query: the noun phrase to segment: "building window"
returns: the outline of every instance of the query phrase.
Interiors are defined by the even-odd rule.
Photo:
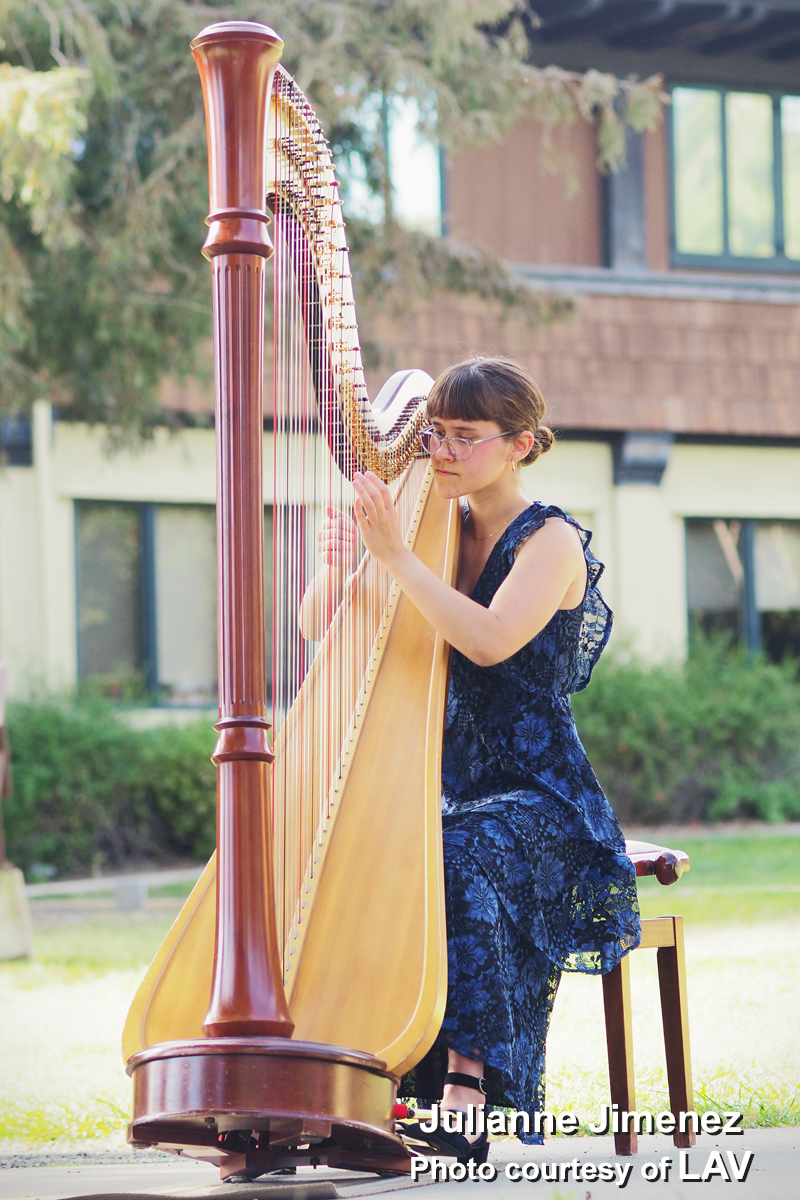
[[[788,654],[800,659],[800,521],[775,521],[690,519],[686,523],[688,604],[691,626],[708,632],[725,632],[742,640],[752,651],[762,650],[776,662]]]
[[[207,505],[164,505],[103,502],[77,502],[76,509],[78,652],[79,678],[97,681],[112,697],[130,693],[149,696],[156,704],[171,707],[213,707],[217,704],[216,581],[216,537],[214,508]],[[265,602],[268,687],[272,676],[272,509],[265,509]]]
[[[762,92],[683,86],[672,88],[673,265],[779,270],[800,270],[800,96]]]

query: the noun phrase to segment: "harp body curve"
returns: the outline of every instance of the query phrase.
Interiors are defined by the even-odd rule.
[[[439,769],[449,649],[401,593],[392,604],[375,655],[375,667],[331,823],[318,837],[318,852],[324,861],[304,923],[302,944],[286,976],[286,992],[297,1038],[372,1052],[398,1077],[422,1058],[434,1041],[443,1017],[447,979],[441,846]],[[216,920],[216,855],[212,856],[148,970],[133,1000],[124,1031],[123,1052],[126,1059],[150,1046],[175,1039],[201,1037],[211,988]],[[421,510],[414,548],[420,559],[447,579],[452,574],[458,536],[452,510],[426,487],[420,499]],[[276,773],[297,755],[290,725],[289,737],[275,739]],[[302,692],[296,703],[310,702]]]

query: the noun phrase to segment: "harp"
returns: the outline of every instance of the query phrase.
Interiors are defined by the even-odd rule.
[[[372,469],[393,487],[409,546],[442,578],[454,582],[459,521],[456,507],[434,494],[428,463],[416,449],[430,377],[401,371],[369,402],[363,372],[338,188],[325,136],[305,96],[278,63],[283,43],[264,25],[232,21],[206,28],[191,44],[203,85],[209,148],[210,212],[204,254],[211,260],[216,368],[219,738],[213,757],[218,772],[218,847],[143,979],[126,1022],[122,1045],[134,1093],[129,1140],[218,1162],[223,1177],[311,1161],[370,1170],[408,1170],[408,1155],[393,1131],[392,1112],[399,1077],[424,1056],[439,1031],[446,995],[446,951],[441,850],[439,774],[449,649],[375,562],[362,553],[347,571],[323,573],[315,594],[323,612],[315,644],[299,631],[299,613],[313,570],[315,534],[327,505],[347,510],[353,470]],[[272,715],[268,709],[264,604],[262,460],[265,284],[274,235],[274,590]]]

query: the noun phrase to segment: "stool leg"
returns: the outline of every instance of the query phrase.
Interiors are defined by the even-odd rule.
[[[670,1108],[674,1116],[693,1110],[693,1095],[689,1035],[683,927],[682,917],[674,917],[674,945],[657,949],[657,961],[665,1045]],[[686,1148],[695,1144],[696,1139],[693,1127],[683,1134],[676,1129],[673,1138],[676,1147]]]
[[[630,987],[630,958],[627,954],[614,969],[602,976],[611,1099],[612,1103],[618,1105],[620,1112],[629,1113],[635,1111],[635,1093],[632,1036],[632,1017]],[[615,1152],[619,1155],[632,1155],[638,1152],[638,1134],[629,1128],[625,1131],[615,1134]]]

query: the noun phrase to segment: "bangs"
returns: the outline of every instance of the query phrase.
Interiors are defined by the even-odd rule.
[[[438,379],[431,390],[427,402],[427,416],[431,419],[471,422],[478,421],[494,421],[500,423],[499,418],[503,411],[502,392],[496,382],[487,377],[486,363],[477,364],[468,362],[457,365]]]

